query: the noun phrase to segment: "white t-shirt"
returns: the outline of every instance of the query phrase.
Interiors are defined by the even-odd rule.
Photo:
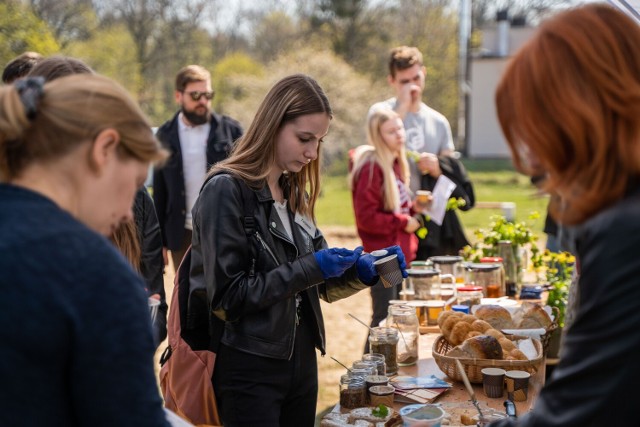
[[[192,216],[191,211],[194,205],[204,181],[207,171],[206,149],[208,136],[210,131],[210,122],[196,126],[188,126],[184,120],[181,112],[178,121],[179,125],[178,129],[179,133],[179,138],[182,156],[183,172],[185,187],[186,216],[185,223],[185,228],[191,230],[192,228]]]
[[[416,113],[411,112],[406,114],[403,120],[406,132],[406,148],[411,151],[432,153],[437,155],[446,150],[455,151],[450,125],[445,116],[421,102],[420,110]],[[397,103],[395,97],[377,103],[371,106],[367,118],[369,118],[374,111],[381,109],[390,109],[395,111]]]

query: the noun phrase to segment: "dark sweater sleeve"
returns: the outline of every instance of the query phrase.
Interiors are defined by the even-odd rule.
[[[167,426],[158,390],[153,365],[155,347],[152,335],[146,293],[140,279],[131,269],[123,258],[106,247],[96,244],[95,250],[87,250],[84,255],[76,253],[76,263],[67,267],[75,269],[77,289],[66,302],[68,311],[74,321],[73,360],[69,367],[70,386],[76,417],[80,425],[103,426]]]

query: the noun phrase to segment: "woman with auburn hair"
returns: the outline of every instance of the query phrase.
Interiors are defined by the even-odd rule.
[[[140,278],[106,238],[123,222],[131,219],[134,194],[146,177],[149,163],[165,159],[165,153],[155,139],[145,116],[123,88],[111,80],[97,75],[63,77],[45,85],[42,77],[29,77],[0,89],[0,219],[0,339],[3,345],[0,367],[0,376],[11,397],[0,400],[0,425],[23,426],[167,426],[153,370],[154,346],[146,294]]]
[[[491,426],[588,426],[615,424],[632,425],[637,417],[637,409],[622,397],[635,394],[639,379],[640,329],[640,263],[637,256],[640,243],[640,25],[623,13],[605,4],[590,4],[561,13],[543,24],[536,35],[513,58],[498,87],[496,97],[498,116],[517,167],[529,175],[546,177],[542,187],[553,195],[551,212],[568,238],[580,270],[577,307],[573,323],[565,334],[559,364],[540,394],[531,412],[516,420],[502,421]]]
[[[413,215],[413,205],[409,188],[410,173],[405,150],[405,129],[401,118],[395,111],[383,109],[375,112],[368,118],[367,133],[368,145],[358,146],[353,152],[353,167],[349,177],[358,234],[362,241],[365,251],[370,252],[392,245],[400,245],[408,263],[415,258],[419,240],[414,233],[420,227],[420,223]],[[398,287],[387,288],[380,283],[371,288],[373,314],[370,326],[378,326],[380,322],[387,317],[389,300],[398,299]],[[364,352],[369,350],[367,344]]]
[[[327,249],[327,243],[316,225],[313,209],[319,192],[320,147],[329,129],[332,113],[328,99],[319,84],[309,76],[298,74],[280,79],[266,95],[246,133],[237,142],[230,156],[213,167],[193,209],[193,232],[190,271],[191,298],[199,287],[205,287],[209,306],[214,314],[212,328],[214,339],[212,350],[217,352],[213,383],[222,423],[225,427],[244,426],[314,426],[318,388],[316,348],[325,354],[325,333],[319,298],[331,302],[347,297],[377,282],[373,255],[362,253],[362,247],[351,250],[339,248]],[[389,251],[397,254],[400,267],[404,270],[404,260],[399,247],[391,247]]]

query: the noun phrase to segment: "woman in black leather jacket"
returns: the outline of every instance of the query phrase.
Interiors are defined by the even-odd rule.
[[[213,383],[222,422],[226,426],[312,426],[314,422],[318,388],[317,379],[316,348],[325,354],[325,334],[319,298],[331,302],[349,296],[377,281],[372,255],[362,253],[362,249],[327,249],[327,243],[315,224],[314,205],[319,193],[320,144],[328,131],[332,113],[327,97],[314,79],[304,75],[293,75],[280,80],[267,94],[246,134],[238,141],[230,157],[214,166],[193,209],[193,228],[190,289],[205,287],[214,318],[213,327],[222,326],[213,347],[217,354]],[[397,254],[400,265],[404,269],[404,258],[398,246],[387,249]],[[246,216],[247,204],[254,205]]]
[[[580,272],[577,308],[573,322],[566,334],[558,365],[537,399],[531,412],[518,419],[497,422],[491,426],[571,426],[638,425],[637,408],[629,400],[636,392],[640,379],[640,308],[640,262],[637,257],[640,241],[640,26],[625,14],[606,4],[592,4],[563,12],[542,25],[535,36],[512,60],[503,77],[496,94],[498,116],[517,167],[530,176],[546,176],[541,188],[553,195],[549,209],[555,220],[568,229]]]

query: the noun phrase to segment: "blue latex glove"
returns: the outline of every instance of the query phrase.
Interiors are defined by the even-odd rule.
[[[320,268],[325,279],[341,276],[348,269],[353,266],[360,256],[363,250],[363,247],[359,247],[354,250],[350,250],[343,248],[333,248],[320,250],[314,254]]]
[[[408,274],[406,270],[406,263],[404,255],[401,249],[397,244],[393,246],[384,249],[387,253],[382,256],[375,256],[369,253],[365,253],[359,257],[356,263],[358,278],[365,284],[369,286],[375,285],[379,279],[375,265],[373,263],[377,260],[391,255],[396,254],[402,274],[404,278],[408,277]]]

